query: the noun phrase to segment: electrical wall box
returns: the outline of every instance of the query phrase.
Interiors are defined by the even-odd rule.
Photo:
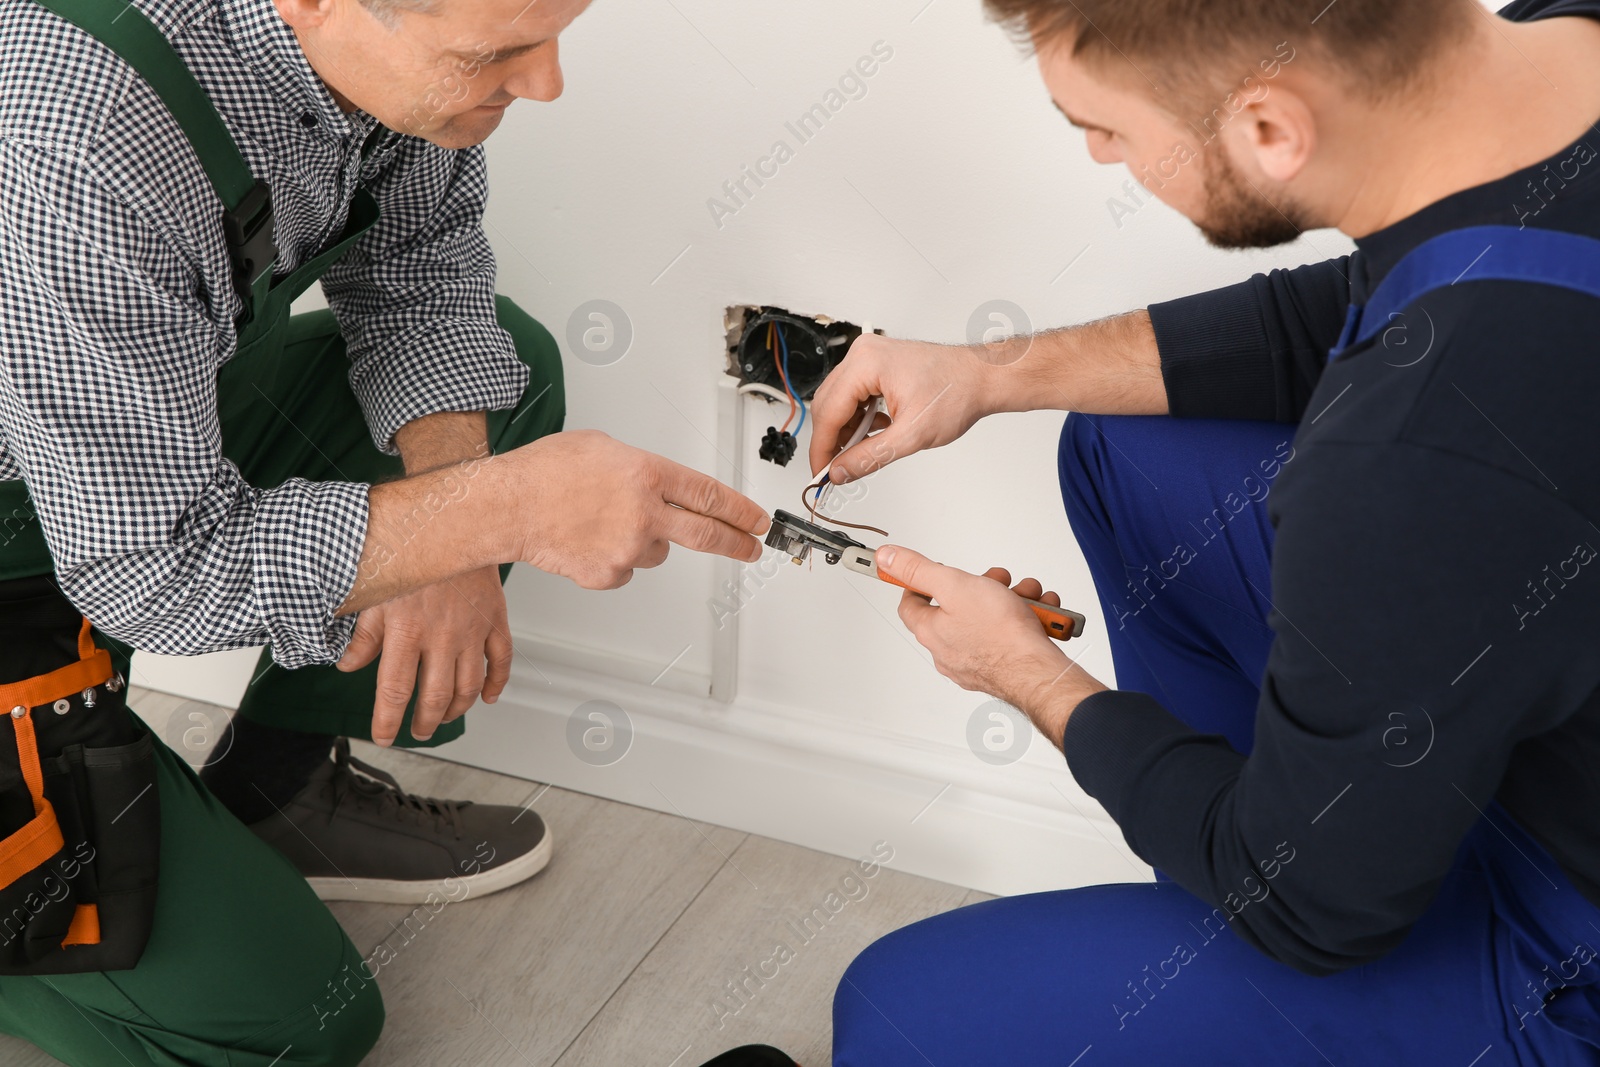
[[[759,384],[784,394],[784,373],[780,373],[785,347],[788,355],[786,375],[792,388],[802,399],[809,400],[830,371],[843,359],[851,343],[866,330],[860,326],[823,316],[805,315],[768,305],[741,305],[729,307],[725,313],[727,372],[740,380],[741,385]]]

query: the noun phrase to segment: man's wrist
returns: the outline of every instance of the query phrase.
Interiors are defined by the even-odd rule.
[[[1062,748],[1067,721],[1078,705],[1090,696],[1108,689],[1069,660],[1064,665],[1061,669],[1045,668],[1035,674],[1032,683],[1018,705],[1035,725],[1058,749]]]
[[[1036,405],[1024,380],[1025,376],[1019,369],[1031,356],[1032,336],[1018,336],[999,342],[969,345],[966,349],[975,365],[974,378],[979,408],[983,416],[1028,410]]]
[[[357,579],[336,614],[351,614],[459,574],[522,558],[521,527],[514,513],[507,520],[506,503],[515,501],[521,485],[511,456],[491,456],[464,461],[402,480],[373,485],[369,490],[369,514]]]
[[[486,412],[442,412],[417,418],[401,427],[394,435],[394,441],[404,463],[407,476],[413,476],[467,460],[486,458],[490,453],[488,442]]]

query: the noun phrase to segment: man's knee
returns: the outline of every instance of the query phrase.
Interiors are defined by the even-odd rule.
[[[1063,427],[1058,454],[1060,483],[1068,515],[1077,530],[1080,520],[1106,527],[1118,526],[1112,519],[1138,517],[1147,525],[1180,528],[1201,520],[1224,502],[1234,515],[1244,508],[1241,502],[1258,502],[1293,455],[1293,425],[1237,420],[1197,420],[1158,416],[1094,416],[1072,413]]]
[[[1102,416],[1095,419],[1081,413],[1073,412],[1065,420],[1058,447],[1058,472],[1063,500],[1069,519],[1076,529],[1081,522],[1091,521],[1106,525],[1105,428],[1097,423],[1119,423],[1132,420]]]
[[[884,1009],[893,1007],[896,990],[904,987],[907,974],[916,973],[927,961],[918,962],[916,925],[885,935],[862,951],[848,967],[836,990],[833,1005],[835,1064],[839,1067],[884,1067],[898,1062],[907,1045],[906,1039],[885,1022]]]
[[[1164,416],[1124,415],[1090,415],[1072,411],[1065,420],[1059,446],[1058,464],[1064,490],[1069,483],[1091,489],[1104,483],[1113,463],[1134,464],[1132,456],[1164,456],[1176,448],[1196,448],[1202,443],[1198,423]]]
[[[512,336],[517,355],[530,371],[528,387],[515,408],[510,411],[491,413],[491,438],[497,451],[507,450],[559,431],[564,424],[565,410],[564,379],[560,349],[556,340],[544,326],[506,296],[496,296],[497,323]]]
[[[1089,478],[1094,466],[1090,459],[1094,449],[1096,436],[1087,416],[1073,411],[1067,416],[1062,429],[1058,452],[1058,468],[1064,488],[1069,480],[1076,484]]]

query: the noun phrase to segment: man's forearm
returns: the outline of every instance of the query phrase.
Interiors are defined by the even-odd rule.
[[[505,501],[516,499],[506,457],[482,456],[463,460],[432,471],[370,488],[368,523],[357,578],[337,614],[345,616],[462,573],[517,558],[517,548],[512,542],[516,524],[506,522]]]
[[[996,412],[1048,409],[1070,410],[1091,414],[1148,415],[1170,413],[1155,335],[1148,312],[1141,310],[1107,319],[979,347],[993,365],[992,406]]]

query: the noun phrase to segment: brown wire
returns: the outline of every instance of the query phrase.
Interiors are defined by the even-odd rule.
[[[887,531],[871,525],[851,523],[835,519],[827,520],[832,524],[853,529],[869,531],[884,537],[890,536]]]
[[[819,480],[802,491],[802,499],[809,512],[812,522],[817,522],[816,506],[813,491],[821,488],[823,482]],[[833,518],[828,518],[827,522],[832,525],[873,532],[885,537],[889,536],[887,531],[870,525],[846,522]]]

